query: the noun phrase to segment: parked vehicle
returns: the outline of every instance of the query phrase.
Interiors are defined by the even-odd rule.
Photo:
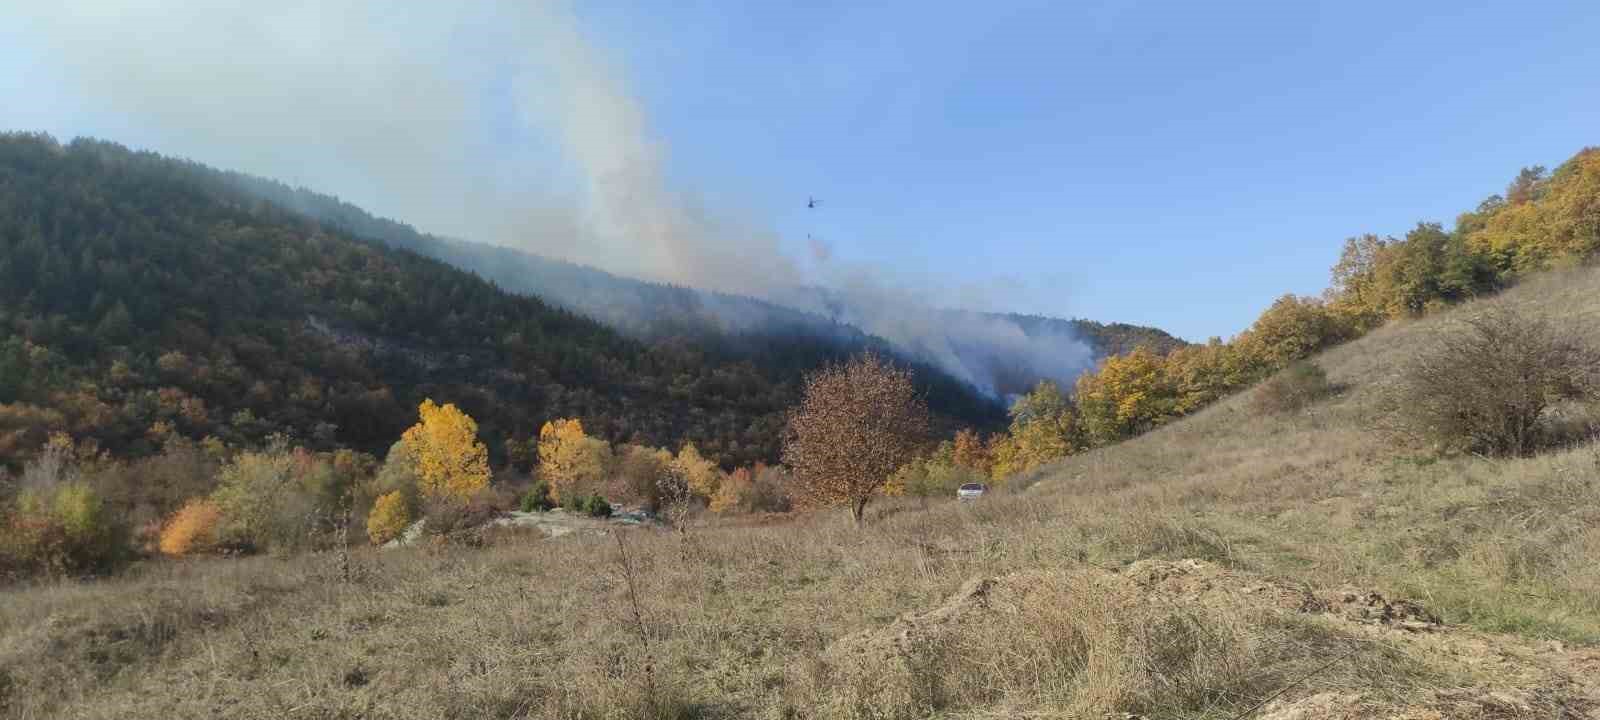
[[[973,500],[982,497],[987,491],[986,485],[981,483],[966,483],[959,487],[957,491],[957,497],[961,500]]]

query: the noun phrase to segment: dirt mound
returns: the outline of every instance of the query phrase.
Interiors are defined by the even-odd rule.
[[[1416,600],[1388,598],[1376,591],[1347,588],[1331,591],[1323,591],[1232,571],[1212,563],[1194,559],[1174,560],[1144,560],[1133,563],[1122,574],[1147,592],[1183,601],[1217,601],[1224,598],[1263,608],[1273,608],[1303,613],[1326,613],[1352,621],[1386,626],[1413,632],[1435,630],[1442,626],[1441,619]]]
[[[866,663],[891,661],[910,655],[915,645],[933,640],[964,622],[989,610],[991,594],[1002,584],[1000,578],[980,577],[968,581],[944,602],[931,610],[903,615],[885,629],[865,631],[836,642],[829,652],[832,662],[851,661]],[[1006,578],[1006,585],[1015,585],[1020,578],[1014,575]],[[1002,592],[1009,592],[1012,588],[1006,587]]]
[[[1135,562],[1122,571],[1122,575],[1146,592],[1171,599],[1187,601],[1229,601],[1264,607],[1309,612],[1321,607],[1309,590],[1258,578],[1229,570],[1214,563],[1194,559],[1172,560],[1143,560]]]
[[[1401,599],[1388,599],[1374,591],[1347,590],[1324,595],[1328,611],[1350,620],[1361,622],[1388,625],[1411,631],[1424,631],[1438,629],[1442,624],[1440,618],[1416,601]]]

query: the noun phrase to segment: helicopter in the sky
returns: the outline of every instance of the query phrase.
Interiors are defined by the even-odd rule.
[[[808,209],[815,209],[818,205],[821,202],[813,197],[808,196],[808,201],[807,205]]]

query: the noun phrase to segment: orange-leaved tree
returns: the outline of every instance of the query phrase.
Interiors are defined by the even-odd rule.
[[[486,446],[477,439],[477,423],[453,404],[437,405],[430,399],[425,399],[419,407],[419,422],[403,433],[402,439],[415,464],[419,488],[424,497],[465,501],[488,484],[490,476]]]
[[[962,429],[955,434],[952,450],[952,459],[956,465],[970,469],[986,477],[990,472],[994,463],[994,459],[989,447],[977,431],[970,429]]]
[[[193,499],[188,502],[169,519],[160,533],[159,549],[164,555],[179,556],[209,551],[218,543],[218,528],[221,518],[221,510],[217,503],[207,499]]]
[[[797,497],[805,504],[813,506],[847,505],[856,524],[862,523],[866,506],[899,467],[913,457],[929,436],[930,422],[926,403],[914,387],[911,373],[870,352],[841,365],[831,365],[807,376],[801,403],[790,411],[783,451],[784,460],[794,471]]]

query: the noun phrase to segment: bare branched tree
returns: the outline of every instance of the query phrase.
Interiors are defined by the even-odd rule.
[[[844,364],[827,367],[807,377],[802,402],[790,412],[783,453],[784,461],[794,470],[797,499],[809,506],[848,505],[854,522],[861,524],[867,504],[900,465],[913,456],[930,434],[930,422],[926,403],[914,387],[911,372],[869,352]]]
[[[687,479],[678,467],[670,466],[657,477],[657,495],[659,499],[659,512],[679,536],[682,559],[687,563],[693,555],[693,544],[689,534],[690,525],[693,515],[693,495]]]

